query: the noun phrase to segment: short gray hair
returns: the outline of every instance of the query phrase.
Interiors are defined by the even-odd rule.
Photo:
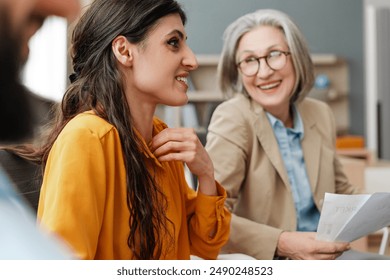
[[[220,90],[229,96],[236,92],[239,92],[248,95],[239,78],[239,72],[236,63],[236,52],[240,41],[244,34],[259,26],[272,26],[278,28],[283,31],[288,46],[290,51],[296,76],[296,79],[293,94],[291,98],[291,103],[302,100],[306,96],[313,86],[314,82],[314,69],[305,38],[298,27],[288,15],[278,10],[265,9],[261,9],[243,16],[237,19],[228,26],[223,35],[224,43],[218,67],[218,75]]]

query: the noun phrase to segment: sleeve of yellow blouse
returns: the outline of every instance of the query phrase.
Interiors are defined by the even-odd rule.
[[[44,227],[58,235],[73,248],[80,259],[92,259],[95,255],[103,214],[106,191],[105,164],[104,152],[99,137],[87,129],[75,129],[60,135],[52,149],[45,170],[44,179],[42,187],[38,212],[38,217]]]
[[[193,199],[194,205],[193,212],[188,213],[189,221],[189,231],[191,246],[191,253],[205,259],[216,259],[222,246],[226,243],[229,237],[231,214],[224,205],[226,198],[226,192],[220,184],[216,182],[217,186],[218,196],[208,196],[201,193],[200,192],[196,193],[190,190],[189,195],[190,200]]]

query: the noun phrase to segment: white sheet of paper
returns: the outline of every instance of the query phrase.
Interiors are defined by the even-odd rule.
[[[357,213],[359,208],[369,199],[371,195],[361,194],[363,195],[344,195],[340,194],[326,193],[325,196],[318,227],[317,232],[317,239],[327,241],[333,241],[337,240],[338,235],[341,230],[348,221]]]
[[[326,193],[317,232],[317,239],[328,241],[341,241],[350,242],[386,226],[390,225],[390,193],[381,193],[356,195],[343,195]]]
[[[370,197],[362,207],[358,211],[348,222],[341,231],[336,238],[337,241],[351,241],[355,240],[372,232],[374,232],[390,224],[390,193],[373,193]]]

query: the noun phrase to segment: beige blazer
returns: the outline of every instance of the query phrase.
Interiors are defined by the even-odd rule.
[[[216,178],[226,189],[228,193],[227,206],[233,214],[229,241],[223,249],[224,253],[243,253],[259,259],[273,259],[279,236],[282,231],[296,231],[296,213],[289,181],[274,133],[263,108],[255,102],[241,94],[238,95],[218,106],[213,115],[209,126],[206,147],[214,164]],[[321,209],[325,192],[350,194],[358,191],[347,180],[335,150],[335,122],[330,109],[325,103],[307,98],[296,106],[302,118],[304,129],[304,137],[302,141],[302,147],[308,175],[316,206]]]

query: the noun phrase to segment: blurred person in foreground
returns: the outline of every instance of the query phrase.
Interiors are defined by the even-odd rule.
[[[1,20],[11,22],[8,24],[2,24],[2,35],[10,39],[2,39],[0,45],[4,62],[7,67],[2,67],[1,77],[3,81],[17,81],[17,83],[8,83],[7,87],[14,87],[9,89],[14,94],[10,96],[4,93],[0,93],[0,98],[6,98],[6,102],[1,102],[2,109],[0,112],[0,118],[3,135],[0,135],[0,144],[4,144],[8,142],[14,143],[10,137],[24,134],[23,140],[29,140],[35,137],[39,126],[48,122],[50,107],[55,102],[50,102],[25,88],[19,81],[19,73],[28,59],[29,53],[29,42],[31,38],[41,27],[48,16],[57,16],[66,18],[68,22],[72,22],[76,19],[80,12],[80,4],[79,0],[31,0],[25,1],[1,0],[3,8]],[[20,104],[15,106],[10,102],[17,102]],[[8,63],[7,61],[14,60],[16,63]],[[20,114],[20,112],[26,112],[26,114]],[[9,66],[14,68],[8,70]]]
[[[19,72],[25,58],[23,52],[27,46],[28,40],[38,28],[31,32],[32,20],[38,17],[42,19],[47,16],[52,15],[67,16],[74,18],[80,7],[78,1],[44,0],[0,0],[0,123],[0,145],[4,145],[21,143],[32,136],[33,132],[31,118],[31,111],[24,87],[19,82]],[[53,239],[37,228],[34,215],[17,194],[12,183],[0,166],[0,259],[69,259],[73,254],[58,241]],[[66,1],[67,9],[60,9]]]
[[[15,24],[3,24],[4,29],[2,33],[6,36],[14,36],[9,40],[2,40],[3,54],[3,65],[12,65],[1,68],[3,81],[7,81],[5,86],[13,88],[3,89],[4,94],[0,95],[2,109],[0,113],[0,120],[4,133],[0,133],[0,165],[13,183],[17,189],[17,194],[22,197],[36,213],[42,179],[41,167],[33,161],[24,158],[25,150],[20,148],[20,143],[24,145],[38,142],[45,127],[53,117],[58,104],[49,98],[45,98],[23,86],[18,82],[19,69],[23,68],[29,57],[29,41],[42,25],[48,16],[65,17],[69,23],[74,21],[80,13],[80,5],[79,0],[64,1],[60,0],[38,0],[22,2],[18,1],[2,0],[3,6],[7,5],[9,11],[6,16],[10,17]],[[17,143],[8,137],[15,137],[17,133],[24,136]],[[14,60],[16,63],[10,63],[5,60]],[[12,95],[5,94],[12,91]],[[18,81],[13,83],[8,81]]]

